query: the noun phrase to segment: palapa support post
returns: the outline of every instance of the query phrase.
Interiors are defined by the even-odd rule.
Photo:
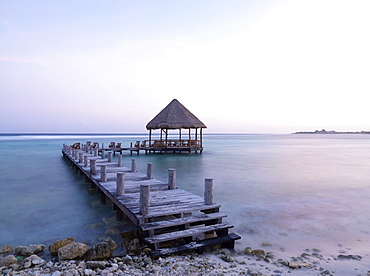
[[[97,160],[94,159],[90,160],[90,173],[93,175],[97,174],[96,173],[96,161]]]
[[[88,167],[88,158],[89,158],[86,154],[84,157],[84,167]]]
[[[122,154],[122,152],[118,157],[118,167],[122,167],[123,166],[122,157],[123,157]]]
[[[106,182],[107,180],[107,165],[101,165],[101,182]]]
[[[124,185],[125,173],[123,172],[117,172],[116,189],[117,194],[120,195],[124,195]]]
[[[148,163],[147,166],[147,179],[149,180],[153,178],[152,175],[153,164],[152,163]]]
[[[146,184],[142,184],[140,187],[140,211],[141,215],[145,215],[144,216],[149,214],[150,196],[150,185]]]
[[[83,158],[84,154],[85,153],[81,152],[79,154],[79,163],[82,163],[83,162]]]
[[[176,169],[170,168],[168,170],[168,188],[169,190],[176,189]]]
[[[135,173],[137,169],[136,166],[136,159],[132,159],[132,163],[131,170],[134,174]]]
[[[205,185],[204,198],[204,202],[206,205],[210,205],[214,204],[213,184],[213,179],[205,179]]]
[[[113,158],[113,152],[108,152],[108,162],[112,162]]]

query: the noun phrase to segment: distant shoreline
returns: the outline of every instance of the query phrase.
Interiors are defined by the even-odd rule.
[[[370,131],[347,131],[341,132],[343,131],[338,132],[333,130],[329,131],[327,131],[325,129],[321,130],[309,131],[305,131],[295,132],[291,134],[370,134]]]

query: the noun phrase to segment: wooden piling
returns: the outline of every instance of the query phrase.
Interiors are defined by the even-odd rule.
[[[146,184],[142,184],[140,187],[140,213],[143,215],[147,215],[149,214],[150,196],[150,185]]]
[[[118,157],[118,167],[122,167],[123,166],[122,157],[123,157],[122,154],[122,152]]]
[[[90,172],[92,175],[96,175],[96,161],[97,160],[93,159],[91,160],[90,161]]]
[[[124,185],[125,173],[123,172],[117,172],[116,189],[117,194],[120,195],[124,195]]]
[[[101,152],[101,156],[104,160],[105,158],[105,152],[104,148]]]
[[[132,159],[132,163],[131,170],[133,173],[137,171],[137,169],[136,166],[137,168],[136,163],[136,159]]]
[[[79,163],[83,163],[83,159],[84,153],[83,152],[79,152]]]
[[[88,156],[84,156],[84,167],[88,167],[88,159],[89,157]]]
[[[213,184],[213,179],[205,179],[205,185],[204,198],[204,202],[206,205],[210,205],[214,204]]]
[[[176,189],[176,169],[170,168],[168,170],[168,188],[169,190]]]
[[[108,162],[112,162],[113,160],[113,152],[108,152]]]
[[[107,180],[107,165],[101,165],[101,182],[106,182]]]

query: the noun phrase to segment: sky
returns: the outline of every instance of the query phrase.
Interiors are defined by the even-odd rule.
[[[146,133],[145,125],[173,99],[177,99],[208,126],[206,133],[290,133],[295,131],[320,129],[343,131],[370,130],[370,0],[192,0],[181,1],[163,0],[151,1],[101,0],[77,1],[73,0],[56,1],[0,0],[0,133],[50,132],[63,133]]]

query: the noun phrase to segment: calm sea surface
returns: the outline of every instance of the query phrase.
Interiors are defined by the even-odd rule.
[[[238,250],[248,246],[259,249],[262,243],[271,243],[269,250],[292,256],[300,253],[307,248],[317,248],[328,254],[337,254],[341,250],[350,250],[348,254],[370,254],[370,135],[338,135],[204,135],[204,154],[150,154],[132,155],[124,153],[123,165],[130,166],[132,158],[137,158],[138,171],[145,172],[147,163],[152,161],[154,178],[166,181],[168,168],[177,168],[177,186],[202,196],[205,178],[214,178],[215,200],[222,205],[221,211],[229,215],[227,220],[236,226],[233,230],[243,237],[237,244]],[[96,242],[107,229],[105,221],[116,216],[110,205],[101,205],[98,195],[88,193],[85,189],[88,185],[80,175],[72,169],[61,153],[62,143],[71,144],[75,142],[97,141],[101,143],[121,142],[124,147],[137,140],[148,139],[142,135],[0,135],[0,246],[6,244],[13,246],[43,243],[48,245],[58,239],[73,237],[79,241]],[[131,224],[121,226],[125,230],[131,230]]]

